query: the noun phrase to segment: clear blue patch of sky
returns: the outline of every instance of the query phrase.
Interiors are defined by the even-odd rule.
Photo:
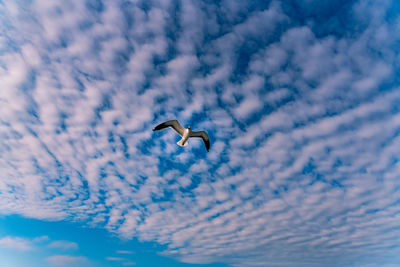
[[[0,248],[0,266],[15,267],[37,267],[50,266],[44,259],[54,255],[69,255],[77,257],[82,256],[90,259],[81,266],[106,267],[123,266],[121,261],[110,261],[105,258],[112,257],[125,258],[129,261],[135,262],[137,267],[157,267],[162,266],[169,267],[224,267],[229,266],[224,264],[192,264],[184,263],[158,254],[163,251],[163,246],[155,243],[147,242],[141,242],[136,239],[128,240],[121,239],[117,236],[103,229],[92,228],[76,223],[71,223],[60,221],[52,222],[29,219],[16,215],[0,216],[0,239],[7,236],[16,237],[32,240],[39,237],[48,236],[49,241],[43,241],[33,242],[35,249],[27,251],[19,251],[14,249]],[[77,243],[80,249],[74,250],[51,249],[47,247],[48,243],[59,240],[63,240]],[[116,251],[132,251],[132,254],[120,254]]]

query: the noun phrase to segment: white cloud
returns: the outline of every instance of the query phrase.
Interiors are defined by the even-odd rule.
[[[116,253],[121,254],[133,254],[136,252],[125,250],[119,250],[117,251],[116,252]]]
[[[88,261],[86,257],[80,256],[59,255],[58,255],[54,255],[46,258],[46,261],[53,266],[81,266],[81,264],[83,264]]]
[[[74,242],[68,241],[54,241],[48,244],[49,249],[50,248],[59,249],[70,250],[74,250],[78,249],[78,244]]]
[[[34,248],[32,243],[30,240],[18,237],[7,236],[0,239],[0,247],[8,249],[10,249],[22,251],[28,251],[33,249]]]
[[[127,259],[126,258],[116,257],[106,257],[106,260],[111,261],[126,261]]]
[[[48,236],[39,236],[41,237],[37,237],[32,240],[33,242],[37,242],[40,243],[45,242],[50,240]]]

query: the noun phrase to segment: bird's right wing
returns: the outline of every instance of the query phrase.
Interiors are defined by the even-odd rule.
[[[164,129],[170,127],[174,129],[180,136],[183,136],[184,132],[184,129],[177,120],[170,120],[156,126],[153,130],[154,131],[156,131]]]
[[[190,135],[190,137],[193,137],[202,138],[203,141],[206,147],[207,151],[209,151],[210,147],[210,143],[208,135],[205,131],[192,131]]]

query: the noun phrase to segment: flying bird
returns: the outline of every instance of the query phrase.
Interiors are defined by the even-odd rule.
[[[171,128],[175,130],[182,138],[177,144],[181,146],[186,146],[189,138],[202,138],[203,141],[206,147],[207,151],[209,151],[210,145],[209,138],[206,132],[204,131],[192,131],[190,126],[189,125],[186,129],[180,125],[180,123],[176,120],[169,120],[158,125],[152,130],[155,131],[161,130],[167,128]]]

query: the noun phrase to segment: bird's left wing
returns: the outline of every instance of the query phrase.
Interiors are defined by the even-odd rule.
[[[210,143],[208,135],[205,131],[193,131],[190,133],[190,137],[202,138],[203,141],[206,147],[207,151],[209,151],[210,147]]]

